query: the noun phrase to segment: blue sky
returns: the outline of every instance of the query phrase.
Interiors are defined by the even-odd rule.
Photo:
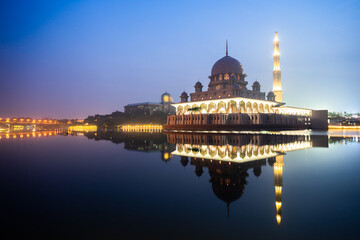
[[[293,106],[340,111],[360,112],[359,100],[360,80],[358,71],[360,66],[360,1],[1,1],[0,6],[0,117],[17,116],[67,118],[81,118],[98,113],[102,114],[120,110],[128,103],[159,100],[162,93],[167,91],[173,95],[175,101],[179,101],[179,96],[182,91],[192,92],[194,84],[198,79],[207,86],[212,65],[225,54],[225,40],[229,40],[229,55],[238,59],[243,65],[250,86],[256,79],[262,84],[262,91],[269,92],[272,86],[273,44],[274,31],[279,31],[283,93],[285,103]]]

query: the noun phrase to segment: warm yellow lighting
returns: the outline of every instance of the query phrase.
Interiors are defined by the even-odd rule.
[[[169,153],[164,153],[164,156],[163,156],[165,160],[168,160],[170,158]]]
[[[70,126],[69,129],[70,131],[81,132],[88,131],[86,132],[92,131],[90,132],[97,131],[97,126],[95,125],[86,125],[88,126],[83,125],[80,125],[76,126]]]
[[[281,209],[282,203],[280,202],[276,202],[276,210],[279,211],[277,210]]]
[[[275,32],[274,43],[280,42],[279,41],[277,32]]]
[[[162,130],[162,125],[125,125],[121,126],[121,128],[123,131],[130,132],[157,132]]]
[[[170,99],[168,95],[164,95],[163,98],[163,102],[169,102],[170,100]]]
[[[329,125],[328,128],[331,129],[360,129],[360,126],[341,126],[333,125]]]
[[[280,53],[278,51],[274,51],[274,56],[280,56]]]
[[[279,214],[276,215],[277,224],[280,225],[281,221],[281,215]]]

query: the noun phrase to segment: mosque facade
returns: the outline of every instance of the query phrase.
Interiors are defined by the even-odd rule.
[[[207,91],[203,91],[204,85],[199,81],[194,84],[195,92],[189,95],[185,91],[181,94],[179,103],[172,104],[176,110],[176,114],[168,117],[165,129],[172,130],[224,130],[239,129],[239,130],[252,128],[256,129],[327,129],[327,110],[316,110],[287,106],[283,102],[280,64],[279,41],[277,32],[275,32],[274,45],[273,89],[266,94],[261,89],[261,84],[255,80],[249,88],[242,64],[236,59],[228,55],[228,45],[226,42],[226,52],[225,56],[217,61],[212,67]]]

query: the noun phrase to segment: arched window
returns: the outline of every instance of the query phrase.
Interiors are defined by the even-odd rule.
[[[225,80],[229,80],[229,74],[225,74],[224,77]]]
[[[219,75],[219,80],[222,80],[222,74]]]

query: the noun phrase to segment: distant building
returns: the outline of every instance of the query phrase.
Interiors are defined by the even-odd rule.
[[[142,113],[146,114],[151,115],[155,112],[165,112],[173,114],[175,113],[175,107],[171,106],[172,102],[172,98],[170,94],[166,92],[165,93],[161,95],[161,102],[145,102],[129,104],[125,106],[124,105],[125,113],[128,114]]]

